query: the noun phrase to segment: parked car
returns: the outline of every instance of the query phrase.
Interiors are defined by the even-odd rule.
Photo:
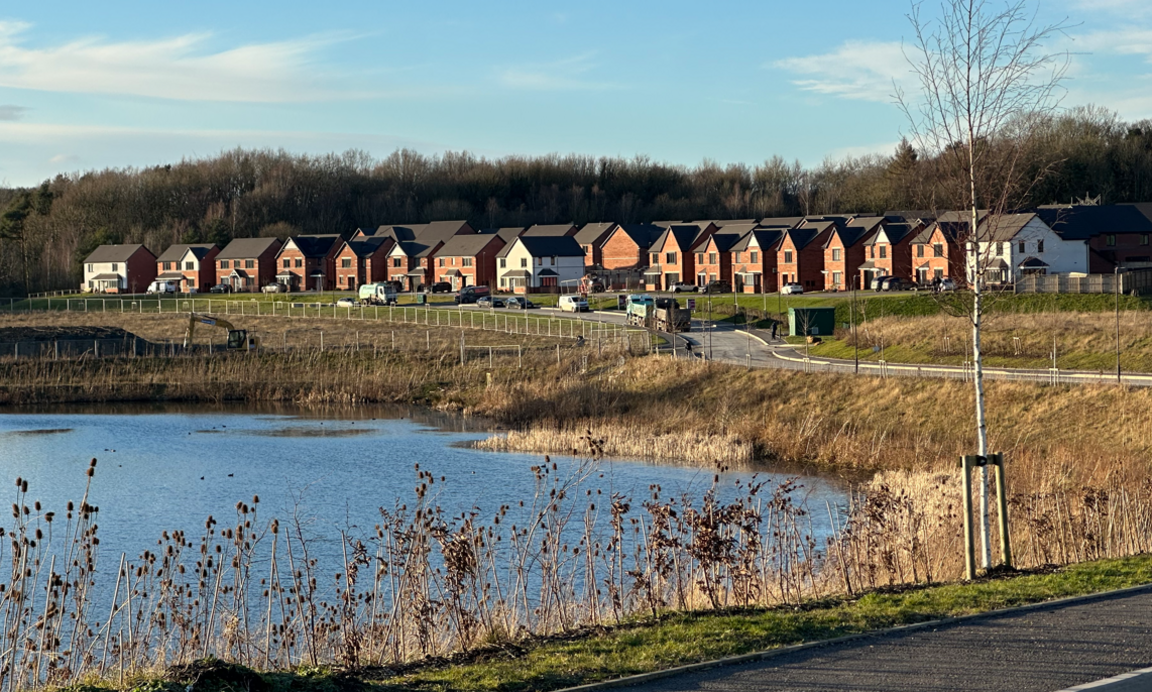
[[[879,290],[884,291],[899,291],[904,289],[904,282],[900,277],[888,276],[883,279]]]
[[[262,292],[267,293],[277,293],[286,292],[286,288],[283,284],[274,282],[266,285],[262,288]]]
[[[179,288],[178,283],[174,281],[160,280],[156,280],[150,284],[146,292],[148,294],[160,294],[179,293]]]
[[[669,290],[674,293],[687,292],[697,292],[697,287],[693,284],[681,282],[675,282],[670,286]]]
[[[938,286],[938,291],[956,291],[956,285],[953,279],[949,278],[942,278]]]
[[[511,309],[530,309],[538,307],[535,304],[526,298],[520,297],[510,297],[504,300],[504,307]]]
[[[503,299],[491,296],[484,296],[476,300],[476,305],[481,308],[500,308],[504,307],[505,302]]]
[[[356,300],[350,297],[340,297],[336,302],[337,307],[342,307],[349,308],[354,307],[358,304]]]
[[[437,282],[432,284],[428,292],[431,293],[449,293],[453,291],[451,283],[447,282]]]
[[[568,312],[584,312],[589,310],[589,306],[585,297],[578,295],[567,295],[559,297],[558,306],[561,311]]]
[[[732,290],[731,284],[726,281],[721,281],[712,281],[705,285],[699,287],[699,292],[707,294],[717,294],[730,293]]]
[[[889,276],[885,275],[880,275],[874,277],[871,281],[869,287],[872,291],[877,291],[881,290],[882,285],[885,279],[890,278]]]
[[[232,293],[232,287],[228,284],[218,284],[210,288],[210,293]]]
[[[454,297],[455,304],[467,304],[476,303],[481,297],[490,296],[490,290],[488,286],[469,286],[463,287]]]
[[[804,290],[802,285],[798,283],[786,283],[780,288],[780,293],[784,295],[796,295],[803,294]]]

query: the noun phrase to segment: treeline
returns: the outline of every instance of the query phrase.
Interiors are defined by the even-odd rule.
[[[463,151],[427,156],[401,149],[381,161],[359,151],[308,157],[270,150],[234,150],[212,157],[141,169],[112,169],[56,178],[32,189],[0,189],[0,291],[11,295],[76,286],[82,258],[100,243],[142,242],[157,252],[176,242],[226,242],[235,237],[344,232],[386,224],[464,218],[481,227],[607,220],[625,222],[717,218],[749,218],[942,207],[950,177],[936,161],[903,142],[891,155],[829,160],[811,169],[774,157],[759,165],[703,163],[695,167],[675,166],[640,157],[628,159],[567,155],[486,159]],[[1152,121],[1128,123],[1102,108],[1079,108],[1063,114],[1030,133],[1027,168],[1048,173],[1024,191],[1026,204],[1044,204],[1100,195],[1102,204],[1152,200]]]

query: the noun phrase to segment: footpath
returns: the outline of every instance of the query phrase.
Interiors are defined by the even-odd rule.
[[[1143,588],[969,618],[931,628],[897,630],[784,652],[763,661],[710,669],[626,687],[631,692],[831,692],[968,692],[1047,692],[1088,689],[1098,692],[1140,692],[1152,690],[1152,674],[1131,675],[1152,665],[1152,588]]]

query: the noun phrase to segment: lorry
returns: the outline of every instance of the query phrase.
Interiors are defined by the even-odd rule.
[[[379,283],[367,283],[360,286],[358,292],[358,298],[361,304],[366,305],[395,305],[397,301],[397,293],[393,284],[389,282],[383,282]]]
[[[691,331],[691,313],[680,308],[678,301],[673,298],[655,298],[646,294],[628,296],[625,306],[626,314],[626,320],[629,325],[669,333]]]

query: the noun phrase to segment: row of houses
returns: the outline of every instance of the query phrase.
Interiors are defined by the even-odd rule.
[[[1052,206],[1015,214],[978,216],[977,243],[968,242],[970,218],[962,213],[887,212],[879,215],[835,215],[733,220],[669,221],[644,224],[595,223],[476,229],[465,220],[382,226],[349,234],[299,235],[282,242],[275,238],[240,238],[221,248],[211,244],[170,245],[158,258],[142,245],[101,245],[85,260],[83,291],[141,292],[156,278],[174,282],[182,292],[203,291],[221,283],[236,291],[254,291],[275,282],[290,290],[355,290],[360,284],[391,281],[409,292],[444,283],[453,290],[476,284],[512,292],[555,291],[591,275],[608,289],[667,290],[679,283],[702,286],[721,281],[740,293],[775,292],[785,284],[796,283],[808,290],[844,290],[869,287],[873,278],[891,275],[925,284],[941,278],[965,283],[978,265],[991,283],[1013,283],[1026,274],[1109,273],[1116,267],[1152,267],[1152,205]]]

